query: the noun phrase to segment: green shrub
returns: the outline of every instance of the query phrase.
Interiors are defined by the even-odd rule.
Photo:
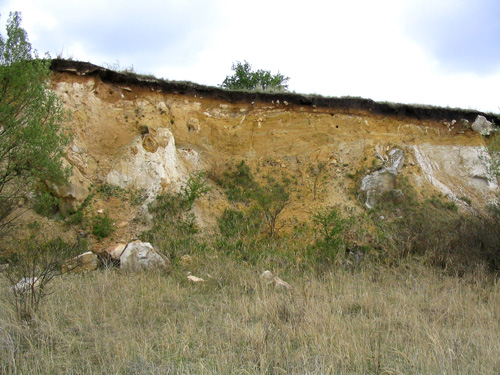
[[[191,210],[193,203],[198,199],[211,190],[211,188],[207,185],[205,177],[206,176],[205,172],[200,172],[190,176],[185,186],[181,190],[179,197],[184,209],[187,211]]]
[[[226,190],[225,191],[228,200],[235,202],[249,203],[253,200],[253,196],[255,192],[259,187],[258,183],[255,180],[249,166],[242,160],[233,171],[231,166],[224,174],[222,185]]]
[[[264,218],[267,226],[269,236],[272,237],[277,234],[280,228],[277,226],[278,218],[284,209],[289,203],[290,195],[285,186],[277,182],[267,184],[256,189],[254,195],[256,203]]]
[[[331,208],[326,208],[313,215],[312,219],[314,227],[314,231],[318,237],[313,248],[317,253],[315,257],[317,261],[330,263],[334,261],[344,245],[343,234],[347,226],[348,220],[341,216],[340,211],[337,207],[329,207]]]
[[[85,215],[84,214],[83,209],[79,208],[76,212],[74,212],[69,216],[68,221],[69,223],[74,225],[78,225],[83,223],[85,219]]]
[[[40,215],[47,217],[49,217],[55,214],[59,208],[60,203],[60,199],[56,197],[47,191],[37,191],[33,197],[33,209]]]
[[[142,239],[155,243],[161,248],[168,250],[173,260],[178,252],[176,249],[178,244],[185,240],[189,244],[196,242],[193,236],[199,232],[194,213],[190,212],[195,201],[211,190],[207,185],[205,178],[205,173],[201,172],[190,176],[188,180],[178,193],[167,193],[159,194],[154,201],[148,205],[148,209],[153,217],[153,227],[148,231],[141,234]]]
[[[267,227],[269,236],[274,236],[279,231],[278,218],[289,202],[290,196],[287,186],[291,183],[291,180],[285,176],[283,177],[284,183],[277,182],[273,176],[266,176],[267,183],[262,185],[255,180],[249,166],[242,160],[233,171],[231,167],[226,171],[222,186],[226,188],[225,192],[228,200],[245,203],[249,205],[253,203],[257,209],[252,212],[261,215]]]
[[[107,237],[114,232],[115,228],[114,225],[114,221],[109,217],[107,213],[106,213],[95,216],[92,220],[92,234],[97,237],[98,240]]]
[[[159,194],[155,200],[149,204],[148,209],[153,215],[156,221],[175,218],[179,218],[182,214],[191,210],[195,201],[211,190],[211,189],[207,184],[205,178],[205,173],[201,172],[190,176],[188,180],[179,193],[167,193]]]

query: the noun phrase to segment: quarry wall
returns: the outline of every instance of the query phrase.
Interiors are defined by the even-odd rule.
[[[124,188],[144,189],[152,196],[162,191],[178,190],[193,172],[202,170],[221,176],[228,167],[243,160],[258,173],[290,178],[294,198],[286,213],[298,220],[318,207],[336,204],[360,206],[353,192],[353,176],[362,169],[366,175],[382,168],[394,149],[402,150],[405,158],[398,172],[421,191],[444,196],[466,209],[479,209],[494,200],[498,187],[487,175],[487,157],[484,138],[470,126],[479,114],[497,122],[499,116],[468,110],[380,103],[358,98],[327,98],[287,93],[274,94],[227,91],[186,82],[168,82],[128,73],[118,73],[89,64],[55,59],[52,64],[54,89],[72,115],[70,126],[74,139],[66,154],[75,171],[72,181],[73,192],[67,196],[76,205],[82,200],[92,184],[106,183]],[[224,207],[224,198],[220,189],[215,189],[201,206],[200,211],[210,218]]]

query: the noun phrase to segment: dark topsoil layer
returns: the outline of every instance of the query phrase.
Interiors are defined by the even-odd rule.
[[[456,108],[448,108],[423,105],[415,105],[384,102],[376,102],[372,100],[355,97],[325,97],[317,95],[307,95],[291,93],[274,93],[226,90],[218,87],[205,86],[190,82],[167,81],[148,76],[144,76],[127,72],[118,72],[97,66],[90,63],[57,59],[51,61],[51,70],[58,72],[67,72],[80,75],[99,76],[103,82],[120,85],[135,86],[143,87],[155,90],[160,90],[165,93],[173,93],[210,98],[228,102],[269,102],[279,100],[281,104],[286,101],[289,105],[314,106],[318,108],[347,111],[352,110],[364,110],[376,114],[390,116],[414,118],[424,120],[454,120],[466,119],[471,122],[475,120],[478,115],[484,115],[489,121],[493,120],[496,124],[500,124],[500,114],[485,113],[473,110],[468,110]]]

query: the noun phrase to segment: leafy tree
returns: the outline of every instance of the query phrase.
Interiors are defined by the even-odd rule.
[[[17,11],[10,14],[6,27],[6,37],[0,36],[0,234],[12,221],[12,212],[15,204],[21,199],[26,197],[28,193],[52,183],[63,183],[68,175],[62,165],[62,153],[70,138],[63,132],[61,127],[66,115],[58,98],[50,89],[50,81],[49,58],[41,59],[29,43],[26,31],[20,26],[21,16]]]
[[[232,64],[232,69],[235,73],[231,76],[226,76],[221,86],[222,88],[237,90],[241,89],[252,90],[286,90],[288,86],[289,77],[286,77],[279,72],[275,75],[272,75],[270,71],[260,69],[253,72],[251,66],[246,60],[244,63],[238,62]]]

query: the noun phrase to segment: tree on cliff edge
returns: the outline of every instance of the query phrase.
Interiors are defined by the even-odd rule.
[[[69,140],[68,136],[62,131],[61,127],[66,115],[58,98],[50,89],[50,58],[40,59],[28,40],[27,33],[20,25],[21,17],[18,11],[10,14],[6,27],[6,37],[0,36],[0,235],[12,219],[12,211],[19,201],[42,185],[65,182],[66,174],[62,166],[62,153]]]
[[[221,86],[222,87],[227,89],[238,90],[244,89],[249,90],[268,90],[285,91],[288,87],[287,83],[289,78],[278,72],[276,75],[272,75],[270,71],[261,69],[254,71],[251,70],[251,66],[246,60],[244,63],[238,62],[232,64],[232,69],[235,73],[231,76],[226,76]]]

